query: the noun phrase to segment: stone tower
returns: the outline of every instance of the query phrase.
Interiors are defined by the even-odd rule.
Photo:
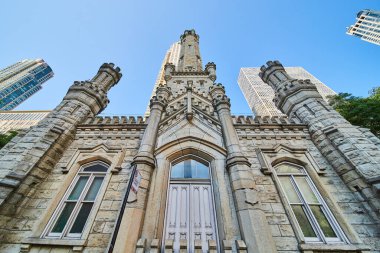
[[[290,77],[286,72],[282,65],[277,61],[268,61],[266,66],[262,66],[260,75],[264,82],[268,83],[275,91],[275,102],[277,107],[291,118],[297,118],[303,123],[307,124],[314,143],[334,168],[346,184],[352,191],[360,193],[372,208],[375,213],[379,214],[380,206],[379,200],[377,196],[380,192],[380,148],[378,139],[369,132],[352,125],[331,107],[326,102],[318,92],[315,85],[308,80],[298,80]]]
[[[203,67],[199,51],[199,37],[194,30],[187,30],[181,37],[180,64],[176,66],[170,62],[165,64],[162,83],[157,86],[150,102],[150,118],[126,116],[116,117],[96,116],[108,103],[106,93],[121,77],[120,70],[111,64],[104,64],[92,81],[75,82],[59,106],[37,126],[22,134],[0,151],[1,192],[0,221],[0,252],[97,252],[134,253],[183,252],[200,253],[231,252],[235,253],[332,252],[339,253],[380,252],[378,194],[378,151],[380,141],[365,130],[350,125],[327,105],[310,82],[291,78],[278,62],[270,62],[262,70],[261,78],[275,89],[276,104],[288,117],[248,117],[231,115],[229,99],[222,84],[216,83],[216,66],[212,61]]]
[[[180,56],[178,64],[178,71],[181,72],[191,71],[196,72],[202,71],[202,62],[200,54],[199,45],[199,37],[195,32],[194,30],[186,30],[180,39],[181,43],[181,47]]]

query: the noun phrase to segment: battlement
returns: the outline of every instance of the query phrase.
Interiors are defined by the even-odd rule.
[[[273,61],[269,61],[264,65],[261,66],[259,75],[262,80],[266,83],[268,83],[270,77],[274,72],[279,70],[285,73],[287,73],[286,72],[282,64],[277,60]]]
[[[199,35],[197,34],[196,33],[194,29],[190,29],[192,30],[185,30],[183,34],[180,37],[181,42],[187,37],[185,36],[191,35],[195,37],[196,41],[199,41]]]
[[[98,116],[94,118],[89,118],[81,125],[99,125],[97,126],[106,125],[146,125],[147,123],[147,117],[139,116],[135,117],[135,116]]]
[[[300,123],[295,121],[296,120],[291,119],[286,116],[255,116],[257,117],[250,116],[236,115],[232,115],[232,118],[233,124],[238,125],[300,125]]]
[[[115,67],[115,64],[113,63],[103,63],[99,69],[97,75],[91,80],[100,82],[104,80],[105,77],[101,74],[106,73],[112,77],[112,86],[119,82],[122,76],[121,70],[119,67]]]

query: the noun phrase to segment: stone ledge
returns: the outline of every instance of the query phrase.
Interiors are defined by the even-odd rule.
[[[309,243],[307,244],[299,244],[299,249],[303,252],[307,253],[316,252],[340,252],[338,253],[345,252],[367,252],[371,250],[369,247],[363,244],[355,244],[357,245],[349,244],[328,244],[318,243],[313,244]]]
[[[87,240],[85,239],[62,239],[42,238],[33,238],[29,237],[31,238],[25,238],[22,242],[23,244],[42,245],[46,245],[65,246],[74,246],[72,247],[79,246],[85,246],[87,242]]]

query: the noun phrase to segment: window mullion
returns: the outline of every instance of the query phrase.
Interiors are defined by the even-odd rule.
[[[81,206],[82,206],[83,199],[88,190],[92,183],[94,178],[93,173],[84,173],[82,174],[78,174],[78,178],[83,175],[85,176],[89,176],[89,179],[88,179],[86,184],[76,202],[77,202],[70,217],[69,218],[66,226],[63,231],[64,238],[65,237],[69,234],[69,230],[70,230],[77,216]]]
[[[76,202],[74,201],[68,200],[68,198],[72,192],[80,177],[81,176],[77,175],[69,187],[64,196],[63,199],[59,205],[57,209],[58,210],[59,210],[55,215],[55,217],[50,225],[47,235],[49,235],[53,229],[55,225],[58,221],[58,219],[62,212],[67,202],[68,203]],[[70,220],[70,218],[75,210],[75,206],[74,209],[71,214],[64,228],[59,236],[59,238],[61,238],[65,237],[66,232],[68,224]]]
[[[310,207],[302,193],[293,175],[291,175],[291,181],[294,186],[299,197],[305,209],[305,213],[310,220],[310,222],[316,233],[319,238],[325,243],[326,243],[326,240],[318,223],[314,216]]]
[[[314,184],[311,179],[307,176],[307,180],[310,185],[310,187],[317,197],[320,203],[321,209],[324,214],[325,215],[327,220],[330,224],[333,230],[336,234],[337,238],[338,238],[342,241],[348,241],[345,236],[343,232],[337,224],[335,218],[329,209],[326,203],[322,197]],[[328,240],[326,239],[325,239],[326,241]]]

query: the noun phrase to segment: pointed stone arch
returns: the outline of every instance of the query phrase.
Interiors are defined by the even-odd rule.
[[[232,240],[240,237],[235,209],[228,175],[225,171],[225,164],[227,155],[227,151],[222,147],[212,142],[200,138],[196,138],[192,136],[187,137],[179,138],[169,142],[159,147],[155,152],[156,162],[156,168],[152,176],[152,182],[148,200],[143,230],[142,237],[147,239],[148,246],[153,239],[163,240],[164,221],[167,198],[169,179],[170,166],[171,162],[182,157],[189,156],[196,156],[201,158],[210,163],[210,170],[212,175],[213,197],[215,199],[216,219],[218,226],[219,240]]]

